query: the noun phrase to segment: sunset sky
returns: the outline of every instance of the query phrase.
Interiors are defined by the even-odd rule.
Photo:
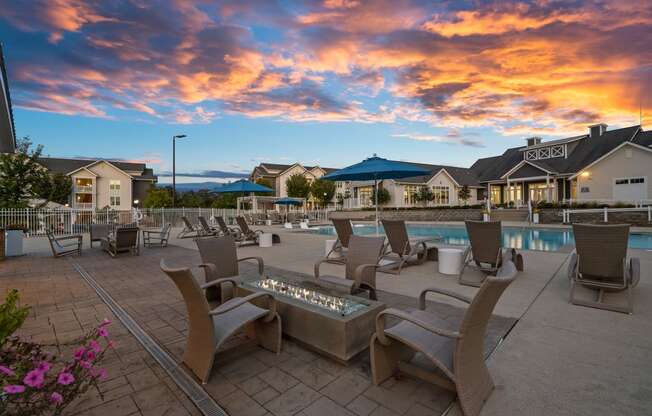
[[[316,164],[340,168],[374,154],[395,159],[466,166],[480,157],[495,155],[533,135],[555,138],[585,133],[589,124],[605,121],[612,128],[638,124],[641,102],[646,130],[652,119],[652,1],[407,1],[326,0],[322,1],[186,1],[0,0],[0,39],[4,46],[18,134],[45,145],[45,152],[53,156],[85,156],[147,161],[160,173],[171,169],[171,136],[182,132],[190,137],[177,146],[177,172],[196,174],[211,170],[245,172],[260,162]]]

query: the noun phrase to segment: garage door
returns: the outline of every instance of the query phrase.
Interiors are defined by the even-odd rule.
[[[637,177],[633,178],[624,178],[616,179],[614,182],[613,198],[617,201],[635,201],[647,199],[647,179],[643,177]]]

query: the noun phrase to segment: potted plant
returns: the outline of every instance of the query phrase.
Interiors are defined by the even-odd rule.
[[[5,256],[19,256],[23,255],[23,242],[24,234],[27,230],[27,227],[23,224],[10,224],[5,227]]]

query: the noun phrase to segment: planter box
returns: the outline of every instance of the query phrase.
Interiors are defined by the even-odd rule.
[[[533,213],[533,222],[534,224],[538,224],[539,222],[539,213]]]

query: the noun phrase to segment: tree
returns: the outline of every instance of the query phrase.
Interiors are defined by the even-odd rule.
[[[391,198],[391,196],[388,190],[384,188],[380,187],[378,187],[377,192],[378,196],[377,197],[378,205],[380,206],[384,205],[389,202],[390,202]],[[373,203],[375,204],[376,198],[375,194],[371,196],[373,197],[372,202]]]
[[[300,198],[307,198],[310,194],[310,183],[303,175],[299,174],[294,174],[289,177],[286,182],[287,193],[289,197]]]
[[[72,191],[72,179],[67,175],[60,173],[56,173],[52,174],[47,174],[43,176],[42,180],[37,183],[36,188],[36,194],[47,202],[50,201],[63,205],[69,202],[69,198]]]
[[[233,209],[236,208],[238,195],[231,193],[227,193],[225,194],[221,194],[214,199],[211,205],[212,208],[226,209],[227,208]]]
[[[43,184],[49,180],[49,174],[46,168],[38,163],[38,159],[42,152],[43,146],[39,145],[32,149],[32,141],[27,137],[17,140],[16,152],[4,154],[0,155],[0,208],[18,208],[27,207],[29,199],[40,197],[39,192],[46,188]]]
[[[146,208],[167,208],[172,207],[172,196],[171,189],[167,187],[165,188],[159,188],[153,187],[148,190],[147,195],[142,205]]]
[[[274,189],[274,186],[270,180],[266,178],[260,178],[255,181],[256,184],[272,189]],[[256,192],[255,195],[260,196],[266,196],[270,195],[270,192]]]
[[[471,195],[469,187],[465,185],[459,189],[458,194],[458,198],[466,204]]]
[[[331,181],[323,179],[317,179],[311,184],[310,188],[310,192],[313,197],[324,207],[326,207],[327,203],[332,200],[335,194],[336,188],[335,183]]]

